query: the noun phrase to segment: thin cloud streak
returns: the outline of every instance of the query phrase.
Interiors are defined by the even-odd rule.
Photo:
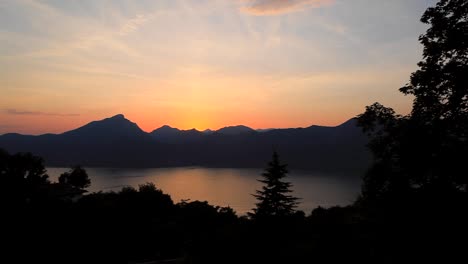
[[[132,17],[121,17],[109,26],[96,19],[87,20],[76,16],[71,16],[62,10],[41,2],[33,0],[26,0],[19,2],[18,8],[22,8],[29,11],[32,15],[31,20],[38,24],[46,24],[51,25],[47,28],[56,32],[67,32],[68,38],[53,37],[44,41],[46,45],[25,53],[15,54],[16,57],[36,58],[65,57],[72,57],[75,55],[82,57],[87,54],[103,48],[118,54],[123,54],[132,58],[144,58],[139,52],[131,47],[124,41],[124,37],[139,30],[144,25],[154,19],[159,12],[145,13],[139,13]],[[58,24],[53,24],[55,21],[63,21]],[[17,35],[12,37],[18,38]]]
[[[316,8],[331,4],[335,0],[243,0],[242,2],[248,3],[247,6],[241,8],[242,12],[252,15],[260,16],[269,15],[279,15],[281,14],[299,11],[309,8]]]
[[[13,126],[0,131],[28,133],[62,132],[76,127],[86,120],[94,120],[122,111],[150,132],[158,124],[169,123],[182,129],[214,127],[247,121],[256,127],[279,127],[302,126],[314,123],[332,124],[362,110],[363,106],[378,100],[403,112],[411,106],[411,101],[405,101],[395,88],[404,84],[420,59],[420,46],[416,37],[427,29],[417,21],[430,0],[388,1],[383,5],[378,1],[242,0],[190,1],[72,1],[6,0],[0,4],[0,69],[0,91],[0,124]],[[80,117],[60,117],[60,113],[81,113]],[[9,114],[5,109],[14,109]]]
[[[69,117],[73,117],[80,116],[80,114],[70,113],[71,114],[52,113],[48,112],[32,111],[28,111],[13,109],[5,109],[4,112],[9,115],[15,115],[28,116],[26,115],[33,116],[56,116]]]
[[[140,26],[142,26],[152,19],[154,16],[154,14],[144,15],[145,14],[140,14],[130,19],[120,28],[119,35],[124,36],[138,30]]]

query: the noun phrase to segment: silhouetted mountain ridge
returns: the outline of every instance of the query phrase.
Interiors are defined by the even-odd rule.
[[[80,164],[86,166],[131,167],[199,166],[214,167],[263,167],[272,150],[276,149],[293,169],[363,169],[370,163],[370,155],[365,146],[369,140],[356,125],[356,120],[352,119],[336,127],[313,126],[302,128],[273,129],[260,132],[243,125],[225,127],[215,131],[202,132],[195,129],[182,130],[165,125],[148,134],[121,114],[98,121],[94,121],[76,129],[60,134],[48,134],[37,136],[32,136],[9,133],[0,137],[0,147],[12,153],[19,152],[31,152],[44,157],[48,166],[68,166],[74,164]]]
[[[235,126],[228,126],[220,129],[215,132],[218,133],[229,135],[235,135],[243,133],[247,133],[256,132],[255,130],[249,127],[242,125],[239,125]]]
[[[179,129],[171,127],[172,126],[167,125],[163,125],[163,126],[152,131],[151,133],[156,133],[165,134],[176,133],[180,131]]]
[[[123,138],[128,137],[136,137],[146,135],[146,134],[137,124],[132,122],[125,118],[125,115],[120,114],[98,121],[93,121],[83,126],[73,130],[64,133],[61,135],[68,136],[83,137],[94,138],[115,137],[119,137]]]

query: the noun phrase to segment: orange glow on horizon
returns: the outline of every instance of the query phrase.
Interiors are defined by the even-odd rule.
[[[216,130],[228,126],[244,125],[255,129],[278,128],[285,128],[308,127],[312,125],[331,126],[336,126],[341,124],[354,117],[353,116],[342,118],[340,115],[333,119],[327,118],[320,118],[307,120],[307,117],[298,117],[295,119],[291,119],[287,121],[279,119],[243,119],[240,117],[236,117],[225,119],[221,116],[207,116],[192,114],[185,115],[181,115],[179,119],[175,119],[171,121],[153,118],[149,115],[143,116],[133,116],[125,115],[127,119],[136,123],[143,131],[150,132],[164,125],[168,125],[181,130],[186,130],[195,129],[199,131],[203,131],[207,129]]]
[[[10,1],[1,6],[11,15],[3,17],[0,34],[6,48],[1,50],[0,70],[0,134],[13,132],[28,134],[61,133],[121,113],[148,132],[166,124],[181,129],[213,130],[232,125],[245,125],[255,129],[268,128],[306,127],[312,125],[336,126],[364,111],[366,106],[378,101],[404,115],[411,109],[411,98],[403,96],[397,89],[407,82],[410,75],[417,67],[421,52],[417,37],[426,27],[415,19],[410,26],[408,18],[420,16],[429,3],[405,4],[400,1],[388,1],[388,5],[366,2],[317,0],[312,2],[335,3],[322,5],[290,3],[257,6],[249,12],[244,8],[256,6],[244,1],[227,1],[207,1],[142,1],[125,7],[112,1],[90,1],[86,9],[76,8],[75,4],[64,1]],[[382,34],[376,26],[363,31],[362,26],[381,24],[382,16],[389,16],[396,22],[388,24],[387,34]],[[358,15],[343,17],[340,10],[351,10]],[[405,31],[398,30],[403,26],[408,26]],[[32,41],[36,45],[26,45]]]
[[[206,116],[192,114],[192,115],[181,116],[180,119],[174,119],[170,121],[159,118],[153,118],[152,115],[126,115],[124,112],[125,117],[129,120],[137,124],[143,131],[150,132],[164,125],[166,125],[183,130],[195,129],[201,131],[208,129],[215,130],[228,126],[245,125],[254,129],[271,128],[284,128],[307,127],[311,125],[336,126],[346,121],[352,117],[341,119],[318,119],[310,121],[303,117],[285,122],[278,119],[243,119],[238,117],[230,119],[222,119],[222,117]],[[88,118],[83,116],[71,117],[43,116],[30,116],[19,119],[11,118],[4,120],[12,124],[12,129],[5,133],[16,133],[37,135],[41,134],[52,133],[58,134],[81,127],[93,121],[98,121],[116,114],[105,115],[107,116],[95,115]]]

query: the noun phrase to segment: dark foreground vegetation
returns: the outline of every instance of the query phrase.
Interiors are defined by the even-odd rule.
[[[317,208],[307,215],[294,209],[298,201],[289,194],[289,183],[282,180],[287,172],[276,156],[265,171],[263,181],[265,187],[256,194],[259,202],[251,215],[239,217],[230,207],[216,207],[200,201],[183,201],[175,204],[169,195],[165,194],[152,183],[141,185],[137,188],[126,187],[117,192],[84,193],[89,180],[85,170],[77,166],[62,175],[58,183],[49,183],[41,159],[29,154],[19,154],[11,155],[1,152],[2,192],[2,221],[3,259],[12,259],[16,263],[286,263],[340,263],[349,261],[363,263],[399,263],[409,261],[420,263],[437,260],[444,263],[452,263],[465,257],[468,218],[466,212],[468,202],[466,192],[446,193],[438,197],[429,191],[416,192],[384,201],[377,201],[373,204],[363,198],[355,204],[347,207]]]
[[[399,90],[414,97],[413,111],[407,116],[397,115],[393,110],[377,103],[369,107],[357,120],[371,138],[369,146],[374,155],[374,163],[363,179],[362,193],[355,203],[347,207],[317,208],[311,212],[304,213],[295,209],[299,200],[291,194],[290,185],[286,180],[287,170],[276,153],[260,179],[265,186],[254,195],[259,200],[251,214],[239,218],[231,208],[216,207],[200,201],[184,201],[175,204],[168,195],[150,183],[134,188],[128,187],[116,192],[85,194],[90,182],[85,170],[80,167],[74,167],[60,177],[58,183],[49,183],[42,159],[30,154],[0,152],[0,168],[2,227],[2,261],[16,263],[315,263],[466,263],[468,223],[468,2],[464,0],[441,0],[436,7],[429,8],[422,17],[422,22],[430,24],[430,29],[419,38],[424,47],[423,61],[419,63],[420,69],[412,74],[410,83]]]

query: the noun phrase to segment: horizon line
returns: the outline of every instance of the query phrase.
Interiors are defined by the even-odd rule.
[[[308,126],[288,127],[278,127],[258,128],[254,128],[247,125],[242,124],[230,125],[223,126],[217,129],[208,128],[200,130],[196,128],[185,129],[181,129],[172,126],[167,123],[162,125],[155,128],[150,131],[143,130],[137,123],[130,120],[125,115],[120,113],[121,114],[117,114],[97,120],[91,120],[84,124],[72,129],[63,131],[58,133],[52,133],[24,134],[16,132],[8,132],[0,134],[0,136],[11,134],[15,134],[27,136],[55,135],[59,135],[67,132],[75,130],[90,124],[90,123],[103,121],[107,119],[115,118],[120,116],[132,123],[133,123],[142,131],[149,134],[156,130],[165,126],[167,126],[174,129],[178,129],[180,131],[187,131],[194,130],[199,132],[203,132],[209,130],[215,132],[221,129],[231,127],[244,126],[251,129],[256,131],[261,130],[265,130],[288,129],[293,129],[306,128],[314,126],[327,127],[337,127],[348,122],[349,121],[357,117],[352,117],[345,120],[333,126],[327,125],[312,124]]]

